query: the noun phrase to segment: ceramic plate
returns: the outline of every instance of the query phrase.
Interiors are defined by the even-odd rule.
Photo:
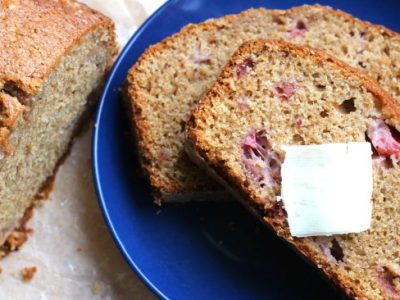
[[[129,130],[119,96],[118,90],[122,85],[128,71],[146,47],[176,32],[187,23],[196,23],[209,18],[238,12],[251,7],[286,8],[313,2],[281,0],[271,1],[246,0],[241,1],[223,0],[183,0],[166,2],[135,34],[122,52],[113,69],[106,85],[97,114],[93,139],[93,170],[99,201],[111,232],[119,248],[131,267],[158,297],[169,299],[338,299],[338,296],[328,283],[317,272],[257,221],[242,207],[235,202],[219,204],[213,203],[194,203],[183,205],[166,205],[159,207],[153,204],[148,185],[142,178],[135,154],[135,150],[129,139]],[[399,1],[354,1],[319,1],[319,3],[342,9],[360,18],[384,25],[400,32]]]

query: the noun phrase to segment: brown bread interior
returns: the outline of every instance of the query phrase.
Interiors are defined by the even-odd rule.
[[[321,52],[277,41],[254,41],[242,45],[221,72],[216,82],[201,100],[199,106],[195,109],[187,126],[188,141],[187,149],[192,157],[218,179],[279,235],[294,245],[346,291],[348,295],[366,299],[384,299],[400,297],[400,287],[398,283],[400,276],[399,244],[400,228],[399,214],[400,198],[398,191],[400,184],[400,165],[395,156],[378,155],[374,158],[373,217],[371,227],[368,231],[357,234],[338,235],[327,237],[293,238],[289,232],[284,208],[277,198],[280,194],[280,178],[274,172],[282,162],[284,155],[280,145],[350,142],[364,142],[369,131],[379,119],[400,130],[400,107],[373,79]]]
[[[24,97],[23,92],[8,85],[8,89],[2,90],[6,95],[14,97],[26,107],[22,117],[18,119],[15,127],[10,136],[10,146],[13,153],[9,156],[3,154],[0,160],[0,197],[0,244],[2,244],[9,233],[17,227],[27,208],[32,205],[32,201],[44,182],[52,176],[58,161],[67,150],[80,118],[88,107],[88,98],[90,94],[101,86],[106,71],[109,67],[115,52],[113,32],[105,27],[100,27],[83,37],[82,42],[73,47],[70,53],[62,58],[55,70],[51,73],[38,93],[32,97]]]

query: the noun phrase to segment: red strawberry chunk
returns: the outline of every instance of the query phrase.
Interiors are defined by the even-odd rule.
[[[398,288],[398,285],[400,277],[399,269],[398,265],[390,264],[385,265],[377,267],[377,273],[376,280],[379,288],[385,293],[387,297],[394,298],[398,299],[400,296],[400,292]]]
[[[265,186],[271,188],[277,185],[281,180],[280,170],[282,161],[278,154],[273,150],[267,138],[265,130],[251,130],[249,134],[245,137],[241,147],[242,147],[242,162],[248,176],[254,181],[262,187]]]
[[[301,19],[297,20],[290,26],[289,31],[289,35],[291,38],[295,38],[301,36],[307,31],[307,27],[305,21]]]
[[[385,156],[398,155],[400,151],[400,143],[394,138],[389,126],[382,120],[376,119],[373,123],[368,129],[367,134],[373,145],[378,154]]]
[[[274,84],[272,90],[275,96],[276,96],[284,100],[289,100],[289,98],[293,96],[296,92],[297,87],[295,82],[286,80],[282,80]]]
[[[255,62],[250,58],[246,58],[239,64],[236,70],[236,74],[239,78],[244,76],[248,74],[254,67],[255,66]]]

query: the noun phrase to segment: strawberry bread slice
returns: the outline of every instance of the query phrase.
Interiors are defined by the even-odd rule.
[[[216,195],[208,192],[221,191],[220,187],[211,180],[189,161],[184,151],[183,133],[190,111],[201,96],[213,82],[221,69],[235,49],[245,41],[252,39],[275,38],[322,49],[353,66],[363,69],[378,81],[395,99],[400,99],[400,39],[398,35],[385,28],[361,21],[346,13],[317,5],[296,7],[287,11],[281,10],[252,9],[242,13],[209,20],[201,24],[185,26],[182,31],[147,49],[129,73],[126,82],[125,95],[131,122],[137,141],[142,167],[148,176],[157,200],[172,201],[181,201],[193,199],[216,199]],[[289,97],[293,89],[292,83],[281,82],[276,91],[284,98]],[[243,63],[238,73],[245,74],[247,69],[254,63],[249,59]],[[247,106],[245,98],[238,98],[237,103],[243,110]]]
[[[191,157],[238,197],[247,207],[280,236],[293,245],[311,261],[320,268],[349,295],[361,299],[384,299],[400,297],[398,282],[400,275],[399,243],[400,229],[400,197],[398,191],[400,184],[400,166],[398,162],[400,147],[396,129],[400,129],[400,106],[373,79],[320,51],[275,40],[245,42],[222,70],[215,83],[203,97],[188,122],[186,149]],[[286,210],[278,199],[281,191],[281,166],[285,156],[282,145],[303,145],[333,143],[362,142],[371,141],[375,150],[373,173],[373,211],[372,224],[369,230],[356,234],[335,235],[328,237],[314,237],[298,238],[291,236],[288,226]]]

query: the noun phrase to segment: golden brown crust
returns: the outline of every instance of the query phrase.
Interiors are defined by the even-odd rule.
[[[152,171],[151,161],[153,158],[150,154],[151,141],[152,139],[148,129],[150,126],[142,114],[141,102],[142,98],[139,97],[133,80],[134,72],[133,71],[128,74],[127,80],[123,92],[123,99],[126,104],[129,121],[134,138],[134,141],[140,150],[138,153],[140,163],[144,172],[149,179],[153,190],[153,194],[156,202],[159,203],[164,194],[182,194],[186,192],[192,192],[192,189],[185,190],[184,186],[180,184],[171,182],[170,184],[166,186],[157,173]],[[208,180],[202,184],[197,186],[195,189],[202,190],[218,190],[219,187],[210,180]],[[145,55],[142,55],[140,59],[145,59]]]
[[[179,32],[148,48],[141,56],[129,72],[126,82],[125,94],[130,104],[128,108],[130,115],[131,122],[133,126],[137,140],[142,168],[150,179],[151,185],[158,195],[163,192],[174,193],[183,193],[182,186],[172,181],[167,185],[162,181],[160,176],[152,167],[151,161],[155,159],[151,154],[152,138],[149,128],[151,128],[150,122],[146,118],[146,114],[143,108],[146,107],[147,98],[140,94],[140,90],[143,88],[137,78],[140,73],[141,66],[145,65],[152,58],[156,57],[159,53],[176,46],[176,42],[181,39],[182,41],[186,36],[195,35],[200,32],[216,30],[227,23],[233,23],[247,18],[251,18],[258,14],[275,14],[278,16],[288,17],[295,16],[314,8],[322,10],[326,14],[330,14],[335,15],[342,20],[365,28],[395,40],[400,40],[400,36],[396,33],[382,26],[372,24],[358,19],[344,12],[319,5],[306,5],[293,8],[286,11],[280,10],[267,10],[263,8],[247,10],[237,15],[228,15],[219,19],[212,19],[197,25],[190,24],[186,26]],[[386,106],[387,113],[396,108],[389,103]],[[203,185],[206,189],[209,182],[205,181]]]
[[[114,58],[118,51],[114,27],[114,23],[108,18],[84,5],[72,0],[6,0],[0,2],[0,74],[0,156],[12,154],[12,146],[9,140],[10,135],[24,112],[30,110],[31,99],[39,93],[49,76],[58,66],[63,58],[67,56],[94,31],[104,32],[108,40],[100,41],[98,45],[112,50],[112,56],[107,63],[107,69],[111,67]],[[47,198],[53,187],[54,178],[58,168],[68,154],[72,141],[71,141],[66,152],[59,160],[53,171],[53,175],[46,180],[30,204],[19,224],[8,236],[4,244],[0,246],[0,257],[19,249],[26,240],[31,229],[26,228],[26,224],[32,215],[34,204],[41,199]],[[97,100],[99,90],[95,90],[88,98],[86,112],[80,117],[72,138],[77,134],[79,129],[88,118]]]
[[[48,76],[57,66],[62,58],[68,55],[73,48],[83,40],[94,30],[104,27],[114,32],[114,23],[108,18],[85,5],[72,0],[57,0],[53,1],[39,0],[7,0],[0,3],[0,51],[0,148],[5,155],[12,155],[12,148],[9,141],[9,137],[19,118],[25,110],[29,110],[29,104],[23,105],[26,98],[34,95],[40,90],[42,85]],[[114,33],[112,43],[115,56],[117,54],[116,37]]]
[[[69,153],[70,147],[68,149],[64,155],[60,158],[54,170],[54,173],[49,177],[46,180],[32,201],[32,204],[26,209],[24,214],[20,221],[18,226],[8,235],[4,243],[0,247],[0,259],[11,253],[9,252],[18,251],[28,239],[28,234],[33,232],[33,229],[27,227],[27,222],[32,218],[34,210],[35,205],[40,201],[48,198],[54,187],[55,177],[58,170],[61,165],[65,160]]]
[[[195,107],[187,124],[187,139],[191,142],[198,153],[214,169],[220,169],[219,176],[223,176],[224,180],[235,185],[239,183],[237,180],[232,180],[235,176],[232,170],[224,166],[223,162],[219,161],[214,152],[205,143],[205,139],[201,134],[196,131],[197,126],[196,120],[207,118],[206,113],[203,108],[211,104],[214,95],[218,93],[216,86],[221,87],[224,79],[233,76],[234,68],[242,58],[242,53],[261,53],[264,49],[264,45],[275,45],[280,47],[284,51],[289,51],[294,52],[303,57],[312,56],[316,64],[321,63],[334,65],[337,69],[342,70],[346,77],[353,80],[360,81],[360,85],[365,86],[380,102],[381,109],[385,119],[394,120],[400,120],[400,110],[394,99],[388,93],[382,89],[376,81],[360,70],[349,66],[336,58],[321,51],[307,47],[297,45],[278,40],[260,40],[256,41],[250,41],[243,44],[234,54],[230,60],[222,70],[215,83],[203,97],[199,101],[199,105]],[[244,187],[247,195],[250,195],[252,201],[257,200],[257,196],[253,194],[250,189]],[[261,200],[256,203],[262,203],[265,201]]]
[[[0,93],[0,126],[9,128],[13,128],[19,116],[23,113],[26,108],[26,107],[19,102],[17,98],[9,95],[8,94]]]
[[[28,237],[28,233],[29,233],[33,230],[27,227],[27,223],[31,218],[33,214],[33,205],[27,208],[20,222],[18,227],[13,230],[8,236],[4,244],[0,246],[0,259],[7,255],[12,251],[16,251],[24,244]]]
[[[294,251],[301,255],[305,259],[309,262],[311,257],[316,267],[332,280],[336,285],[341,287],[349,297],[360,297],[364,294],[362,290],[348,282],[346,278],[339,273],[335,271],[322,255],[311,248],[301,239],[297,238],[292,238],[289,234],[288,229],[281,226],[283,225],[272,218],[263,217],[261,212],[262,208],[255,204],[247,192],[242,189],[238,188],[239,184],[235,184],[235,180],[226,173],[227,172],[225,168],[217,165],[210,164],[200,153],[202,153],[203,149],[194,148],[193,138],[188,138],[185,144],[185,149],[193,161],[204,169],[208,170],[209,174],[229,191],[244,205],[248,208],[250,212],[263,222],[267,227],[275,232],[280,238],[288,243]]]
[[[250,53],[257,56],[272,46],[278,47],[282,52],[289,51],[296,54],[299,58],[312,59],[315,64],[331,65],[342,72],[345,78],[359,83],[363,86],[380,101],[381,110],[384,118],[400,121],[400,111],[394,100],[379,86],[377,82],[358,69],[353,68],[333,57],[321,51],[276,40],[260,40],[245,42],[234,54],[228,63],[221,71],[215,83],[201,99],[198,106],[194,109],[187,125],[187,136],[186,149],[197,162],[212,171],[224,186],[230,190],[254,213],[270,227],[281,237],[293,245],[305,256],[311,259],[314,263],[322,268],[323,272],[341,287],[351,297],[367,297],[362,290],[350,283],[346,277],[335,269],[321,254],[317,252],[302,239],[291,237],[286,221],[265,215],[264,199],[260,199],[241,179],[235,171],[228,167],[218,154],[210,148],[206,138],[198,128],[197,121],[210,119],[207,108],[211,107],[214,96],[225,92],[220,89],[227,89],[224,80],[233,76],[237,66],[243,59],[243,54]]]
[[[214,95],[218,93],[218,89],[222,87],[226,88],[223,83],[224,79],[233,76],[234,68],[242,59],[242,53],[251,53],[256,54],[264,51],[264,46],[275,45],[279,47],[282,51],[290,51],[295,53],[301,57],[312,57],[316,64],[320,63],[332,65],[343,72],[347,78],[360,82],[360,86],[365,86],[375,97],[379,101],[384,118],[391,120],[400,120],[400,110],[394,99],[380,87],[376,80],[366,75],[363,71],[349,66],[336,58],[321,51],[307,47],[291,44],[283,41],[275,40],[259,40],[257,41],[250,41],[243,44],[234,54],[230,60],[222,70],[215,83],[203,97],[199,101],[199,105],[195,107],[187,124],[187,137],[201,157],[214,168],[222,170],[218,174],[223,177],[226,181],[235,185],[239,183],[237,180],[231,180],[236,177],[232,170],[224,166],[223,162],[221,162],[205,142],[206,140],[196,129],[197,127],[196,120],[207,118],[207,113],[203,108],[210,105]],[[246,187],[244,187],[246,194],[250,194],[252,201],[258,198]],[[265,201],[261,200],[257,203],[262,203]]]
[[[13,129],[17,121],[21,114],[26,110],[26,106],[22,105],[17,98],[0,92],[0,149],[4,155],[8,156],[12,154],[12,148],[9,142],[9,138],[11,130]]]
[[[139,92],[141,88],[139,83],[136,78],[136,75],[140,70],[141,65],[146,63],[146,61],[152,57],[156,56],[158,52],[165,50],[172,46],[176,40],[192,34],[198,31],[215,29],[216,31],[219,28],[218,19],[211,19],[199,24],[188,24],[179,32],[146,49],[135,64],[129,71],[123,92],[124,97],[128,112],[133,133],[135,137],[135,141],[139,150],[139,159],[143,170],[149,179],[157,202],[165,194],[183,194],[187,192],[193,192],[193,190],[220,190],[220,187],[206,177],[203,180],[198,186],[188,188],[176,182],[171,182],[167,185],[163,182],[156,172],[152,170],[151,162],[154,158],[150,155],[152,143],[152,137],[149,130],[150,126],[142,107],[146,104],[146,99],[140,96]],[[250,16],[254,13],[261,11],[268,11],[263,8],[258,9],[250,9],[235,15],[227,15],[221,18],[227,22],[232,22],[246,16]]]
[[[1,46],[0,51],[0,90],[7,90],[10,86],[18,89],[28,95],[33,95],[38,92],[47,76],[54,70],[62,57],[68,55],[72,48],[81,42],[89,32],[99,27],[108,27],[112,33],[114,27],[113,22],[108,18],[85,5],[72,0],[57,0],[53,1],[39,0],[7,0],[0,3],[0,42]]]
[[[57,163],[53,170],[53,174],[46,179],[37,193],[31,201],[31,205],[26,210],[18,225],[8,236],[3,245],[0,245],[0,259],[4,257],[13,251],[17,251],[25,243],[28,238],[28,234],[34,230],[27,227],[27,222],[32,218],[35,206],[43,200],[47,199],[53,190],[57,172],[62,164],[65,162],[70,152],[75,139],[85,128],[92,116],[103,86],[101,83],[89,96],[88,95],[86,108],[82,115],[81,115],[74,128],[71,140],[64,154],[59,158]],[[107,71],[102,82],[105,80],[112,65],[112,61],[110,61]]]

